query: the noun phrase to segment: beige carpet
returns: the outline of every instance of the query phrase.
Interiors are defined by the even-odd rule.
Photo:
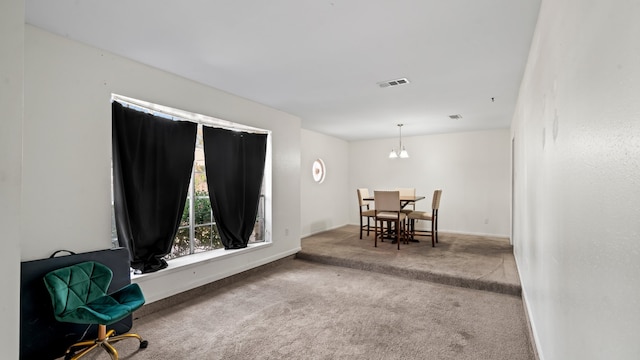
[[[399,252],[390,243],[376,249],[366,240],[353,239],[354,227],[346,227],[303,240],[303,253],[316,245],[326,249],[330,237],[338,244],[333,251],[342,254],[351,252],[338,247],[362,247],[351,260],[337,257],[345,266],[334,266],[297,259],[285,259],[272,266],[234,280],[172,307],[145,315],[134,320],[134,329],[150,342],[147,349],[137,350],[137,341],[128,340],[115,344],[122,359],[376,359],[535,359],[528,338],[521,297],[490,291],[483,291],[415,279],[415,274],[435,270],[435,260],[430,261],[427,271],[417,268],[427,255],[453,266],[453,270],[439,269],[446,279],[456,276],[476,277],[481,283],[487,278],[496,283],[508,283],[511,269],[504,270],[504,240],[486,239],[489,250],[483,246],[483,239],[472,239],[465,246],[453,244],[468,240],[443,236],[437,251],[424,243],[404,245]],[[386,258],[389,263],[412,267],[414,271],[408,271],[401,266],[390,267],[392,274],[380,273],[374,264],[382,264],[376,257]],[[356,269],[365,260],[372,262],[373,272]],[[99,352],[84,358],[89,359],[110,359],[106,353]],[[465,267],[456,265],[455,258],[467,259]],[[464,269],[472,267],[474,257],[477,264],[476,274]],[[454,254],[451,248],[464,249],[463,254]],[[366,250],[369,246],[374,249],[371,254]]]
[[[382,243],[378,242],[378,247],[374,247],[373,233],[368,237],[364,234],[363,239],[359,239],[358,226],[346,226],[324,232],[302,239],[302,250],[295,256],[311,261],[395,275],[413,279],[424,280],[457,286],[515,295],[520,296],[521,288],[513,254],[513,249],[507,238],[498,238],[447,233],[441,233],[439,237],[440,243],[433,248],[429,237],[419,237],[420,243],[401,244],[401,248],[397,251],[397,246],[388,241]]]

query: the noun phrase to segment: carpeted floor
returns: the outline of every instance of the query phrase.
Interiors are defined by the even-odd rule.
[[[395,269],[399,274],[390,274],[353,268],[358,266],[335,266],[299,259],[286,259],[277,264],[174,306],[135,319],[133,329],[149,341],[149,348],[137,351],[136,341],[123,341],[116,345],[122,359],[397,359],[534,359],[528,338],[523,306],[519,296],[447,285],[413,278],[413,273]],[[444,236],[435,251],[429,244],[420,254],[417,244],[404,245],[399,252],[390,244],[373,249],[391,262],[417,265],[418,260],[402,261],[414,249],[416,256],[434,256],[434,252],[455,246]],[[351,226],[332,231],[336,239],[343,233],[342,246],[366,246],[369,239],[360,240],[352,237],[345,234],[355,232]],[[328,233],[303,239],[303,251],[318,244],[326,248]],[[476,278],[497,281],[501,269],[476,274]],[[109,359],[108,354],[99,352],[84,358],[91,359]],[[486,239],[488,247],[496,247],[497,240]],[[464,274],[466,265],[455,270]],[[366,252],[358,260],[363,261],[369,256]]]
[[[440,242],[433,248],[429,237],[419,237],[419,243],[400,244],[400,251],[396,245],[388,241],[378,243],[378,247],[374,247],[373,233],[368,236],[364,232],[363,239],[359,239],[358,226],[346,226],[324,232],[302,239],[302,249],[295,257],[322,263],[396,275],[408,278],[435,282],[457,286],[515,295],[520,295],[521,288],[512,248],[507,238],[496,238],[447,233],[440,233],[439,238]]]

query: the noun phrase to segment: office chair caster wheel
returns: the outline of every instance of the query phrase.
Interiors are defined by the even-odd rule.
[[[144,340],[140,342],[140,346],[139,347],[140,349],[144,349],[147,348],[148,344],[148,341],[146,340]]]

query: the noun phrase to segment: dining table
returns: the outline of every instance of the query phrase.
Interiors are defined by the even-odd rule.
[[[416,195],[414,196],[400,196],[400,206],[402,210],[405,207],[409,204],[425,199],[425,196],[420,196]],[[371,196],[365,197],[362,199],[365,201],[375,201],[375,199],[373,195],[369,195]]]
[[[424,199],[425,199],[425,196],[421,196],[417,195],[414,196],[410,195],[400,196],[400,208],[402,209],[408,205]],[[395,238],[395,229],[389,228],[386,233],[383,237],[389,239]],[[364,201],[375,201],[375,197],[372,195],[363,198]],[[411,242],[418,242],[420,241],[412,239]]]

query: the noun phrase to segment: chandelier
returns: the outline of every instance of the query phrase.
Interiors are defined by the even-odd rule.
[[[399,129],[399,147],[397,152],[395,149],[392,149],[389,155],[390,160],[391,159],[398,158],[407,158],[409,157],[408,153],[405,148],[402,144],[402,131],[401,131],[403,124],[397,124],[397,125]]]

